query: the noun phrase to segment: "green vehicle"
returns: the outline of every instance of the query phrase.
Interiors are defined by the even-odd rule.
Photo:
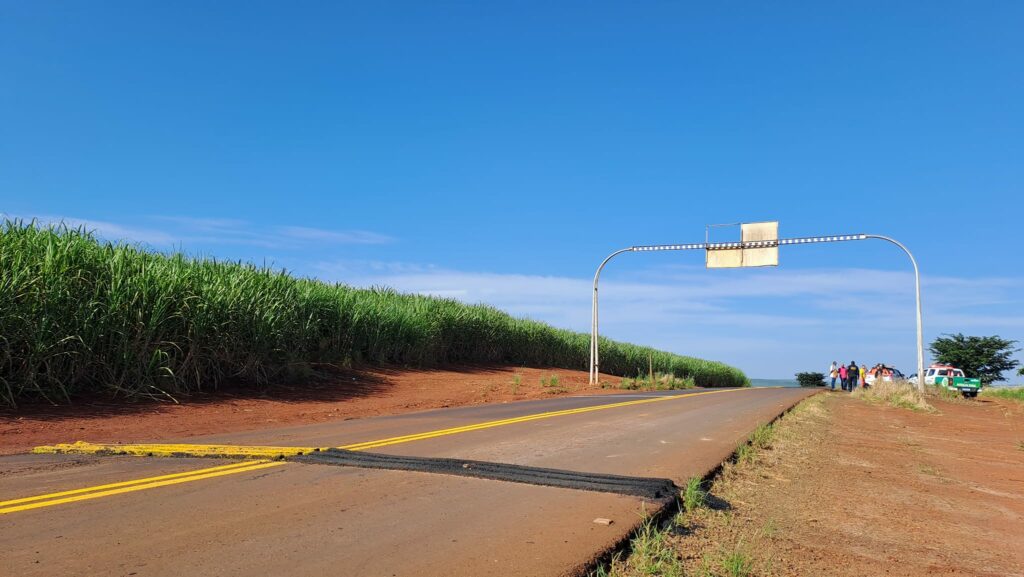
[[[974,378],[967,378],[962,370],[948,365],[933,365],[925,372],[925,384],[938,386],[946,389],[960,392],[965,397],[976,397],[981,389],[982,385],[980,379]]]

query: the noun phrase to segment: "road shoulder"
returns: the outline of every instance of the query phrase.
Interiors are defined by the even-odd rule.
[[[805,401],[777,423],[760,450],[743,450],[738,462],[727,464],[713,483],[709,505],[682,514],[664,531],[633,548],[644,551],[612,566],[612,575],[639,575],[661,562],[660,575],[683,569],[689,575],[956,575],[999,576],[1024,574],[1024,438],[1024,404],[1000,400],[957,402],[931,400],[938,410],[932,413],[900,409],[837,394],[825,394]]]

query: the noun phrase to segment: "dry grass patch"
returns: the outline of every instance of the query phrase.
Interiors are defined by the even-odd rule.
[[[861,388],[853,392],[853,396],[872,402],[881,402],[899,408],[904,408],[917,411],[932,412],[936,411],[935,407],[927,401],[925,393],[921,392],[911,383],[904,381],[883,381],[866,388]]]

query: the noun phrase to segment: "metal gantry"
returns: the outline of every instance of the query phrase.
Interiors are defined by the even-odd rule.
[[[590,371],[589,380],[591,384],[597,384],[599,372],[598,288],[600,275],[606,264],[616,256],[628,252],[672,251],[687,250],[728,250],[768,248],[782,246],[832,242],[839,242],[875,239],[886,241],[897,246],[907,254],[913,266],[915,277],[917,350],[917,385],[919,389],[923,388],[924,364],[921,293],[919,269],[915,258],[906,246],[894,239],[886,236],[861,233],[829,236],[804,237],[742,242],[677,244],[667,245],[644,245],[628,247],[614,252],[603,260],[595,273],[593,286]]]

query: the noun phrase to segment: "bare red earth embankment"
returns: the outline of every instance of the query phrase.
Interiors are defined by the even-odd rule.
[[[259,393],[225,390],[213,393],[194,395],[180,404],[165,402],[93,402],[54,407],[47,405],[24,406],[15,411],[0,412],[0,455],[25,452],[38,445],[86,440],[92,442],[130,442],[180,439],[193,436],[393,414],[438,408],[514,401],[568,395],[591,391],[613,392],[589,385],[585,371],[507,367],[463,367],[431,370],[380,368],[339,373],[328,378],[296,386],[276,386]],[[619,383],[619,377],[601,375],[605,383]]]

